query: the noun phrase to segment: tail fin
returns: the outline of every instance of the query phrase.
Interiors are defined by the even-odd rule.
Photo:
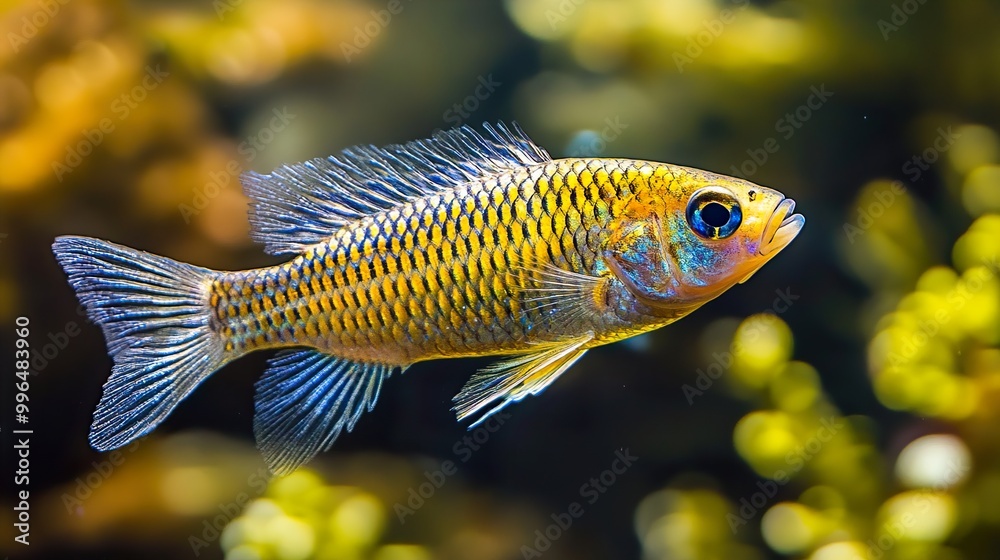
[[[104,451],[120,447],[153,430],[203,380],[230,359],[219,336],[211,330],[208,285],[216,272],[92,238],[66,236],[55,239],[53,251],[86,309],[91,320],[102,327],[114,365],[94,417],[89,439],[93,448]]]

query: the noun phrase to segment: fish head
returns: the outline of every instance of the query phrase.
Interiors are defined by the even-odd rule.
[[[745,281],[793,240],[804,226],[805,218],[794,212],[795,202],[778,191],[743,180],[704,171],[662,164],[668,171],[650,178],[650,191],[636,211],[626,211],[612,228],[604,255],[610,269],[634,295],[652,306],[660,308],[691,309],[716,297],[734,285]]]

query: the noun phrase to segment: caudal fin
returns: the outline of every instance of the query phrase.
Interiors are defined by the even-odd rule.
[[[203,380],[228,360],[222,341],[210,327],[210,307],[208,303],[208,287],[215,271],[178,262],[93,238],[65,236],[55,239],[52,249],[93,322],[102,326],[114,366],[95,414],[89,438],[91,445],[101,451],[120,447],[151,431]]]

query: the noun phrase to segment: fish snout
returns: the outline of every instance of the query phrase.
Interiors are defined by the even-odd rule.
[[[782,197],[771,214],[761,236],[758,251],[761,256],[769,256],[779,251],[789,244],[798,234],[806,223],[803,215],[794,213],[795,201],[789,198]]]

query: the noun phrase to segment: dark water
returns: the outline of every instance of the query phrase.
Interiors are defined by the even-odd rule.
[[[18,316],[29,321],[30,371],[25,425],[17,422],[18,379],[8,370],[2,415],[5,478],[15,484],[0,509],[4,554],[14,558],[447,559],[986,558],[1000,545],[1000,433],[996,416],[1000,370],[1000,136],[999,4],[987,1],[822,2],[522,0],[492,3],[434,2],[102,2],[15,2],[0,21],[0,315],[4,363],[16,363]],[[471,432],[455,421],[450,399],[485,359],[418,363],[386,384],[376,409],[304,471],[272,483],[253,445],[253,386],[269,355],[249,355],[209,378],[152,436],[115,453],[97,453],[87,445],[88,424],[111,366],[99,328],[88,323],[48,248],[55,236],[68,233],[100,237],[211,268],[240,269],[278,263],[250,241],[238,173],[335,153],[352,144],[402,142],[457,125],[514,119],[555,156],[618,156],[664,161],[736,175],[780,190],[795,199],[808,224],[795,242],[750,279],[681,321],[641,338],[592,351],[547,391],[505,410],[499,419]],[[28,529],[28,547],[14,540]]]

